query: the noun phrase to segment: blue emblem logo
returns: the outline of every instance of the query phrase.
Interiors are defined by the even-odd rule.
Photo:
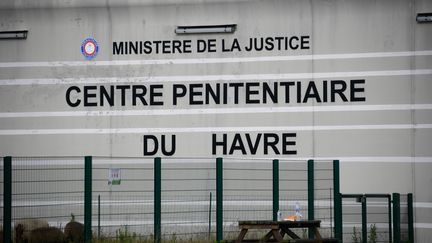
[[[96,40],[90,37],[84,40],[81,45],[81,51],[84,57],[88,59],[91,59],[97,56],[99,50],[99,46]]]

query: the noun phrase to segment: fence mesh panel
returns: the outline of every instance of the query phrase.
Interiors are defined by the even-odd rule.
[[[92,210],[93,214],[92,219],[93,232],[97,235],[107,238],[118,238],[119,235],[133,235],[133,238],[148,238],[153,232],[153,160],[142,158],[114,158],[94,157],[92,169],[93,184],[92,201]],[[115,177],[114,173],[118,173],[118,177]]]
[[[314,218],[317,220],[321,220],[321,225],[320,232],[322,236],[328,238],[333,237],[334,229],[333,206],[334,193],[333,184],[333,161],[315,161],[314,166]]]
[[[94,237],[118,239],[121,235],[131,237],[137,240],[152,240],[154,231],[154,158],[92,157],[92,229]],[[51,225],[62,229],[73,218],[77,221],[84,223],[84,180],[85,170],[83,157],[45,158],[20,158],[14,157],[12,165],[12,217],[13,223],[26,219],[43,219]],[[161,229],[163,242],[179,239],[206,240],[214,240],[216,236],[216,158],[164,158],[161,163]],[[239,232],[238,221],[247,220],[273,220],[273,165],[271,159],[252,159],[230,158],[223,160],[223,217],[224,239],[234,239]],[[308,220],[308,161],[279,160],[279,207],[283,219],[296,214],[295,209],[298,204],[303,218]],[[320,232],[323,237],[331,237],[333,224],[333,173],[332,162],[320,162],[314,162],[314,175],[315,219],[322,220]],[[3,162],[0,177],[0,192],[3,197]],[[299,235],[305,237],[307,232],[301,229],[294,231]],[[246,235],[250,238],[256,238],[263,233],[259,232]],[[0,214],[3,219],[3,209]]]
[[[4,209],[4,200],[3,202],[4,196],[4,161],[4,157],[0,157],[1,161],[0,162],[0,194],[1,198],[0,209],[0,217],[2,220],[3,222],[4,217],[3,213]]]
[[[355,198],[342,198],[342,209],[343,215],[342,213],[343,227],[343,242],[351,243],[352,242],[361,242],[362,228],[362,212],[361,203]]]
[[[390,242],[389,219],[389,207],[387,198],[367,198],[367,213],[368,237],[368,241],[373,242],[381,242],[386,243]]]
[[[280,199],[279,206],[282,217],[284,219],[290,216],[295,216],[295,207],[297,203],[300,207],[300,212],[304,220],[308,218],[308,172],[307,161],[294,161],[280,160],[279,169],[279,189]],[[302,237],[307,237],[307,233],[305,230],[297,229],[292,230],[298,235]]]
[[[164,240],[187,239],[200,239],[215,238],[216,204],[216,164],[214,159],[173,159],[162,159],[161,166],[161,184],[162,189],[161,194],[161,223],[162,237]],[[209,220],[212,222],[209,229]]]
[[[408,223],[408,195],[406,194],[400,194],[400,216],[401,242],[409,242]]]
[[[66,224],[73,218],[77,221],[84,222],[84,162],[82,158],[14,158],[12,165],[12,221],[14,225],[20,222],[36,219],[44,221],[50,225],[63,229]]]
[[[362,211],[362,195],[350,196],[342,199],[342,203],[343,207],[342,211],[343,221],[343,236],[344,242],[362,242],[362,234],[363,230],[366,230],[366,242],[391,242],[390,218],[389,198],[384,195],[382,196],[375,196],[366,194],[365,198],[366,202],[366,229],[363,229],[362,224],[362,220],[363,216]]]
[[[224,162],[223,174],[224,212],[223,214],[225,239],[233,239],[238,232],[238,221],[245,220],[270,220],[273,218],[272,203],[272,160],[257,160],[235,159],[226,159]],[[254,235],[249,233],[246,237],[251,237]]]

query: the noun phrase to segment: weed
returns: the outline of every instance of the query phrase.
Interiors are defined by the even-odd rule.
[[[377,241],[377,229],[375,224],[371,224],[369,233],[368,242],[369,243],[376,243]]]
[[[360,243],[361,241],[360,233],[359,232],[356,228],[357,227],[353,227],[353,231],[352,240],[353,243]]]

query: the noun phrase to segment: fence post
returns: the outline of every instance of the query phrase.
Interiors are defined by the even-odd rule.
[[[279,160],[275,159],[274,161],[273,159],[273,221],[279,220],[278,219],[278,214],[277,216],[279,209]]]
[[[413,195],[412,193],[408,193],[408,229],[409,241],[410,243],[414,243],[414,219],[413,202]]]
[[[4,174],[3,176],[4,180],[3,185],[4,185],[3,192],[4,192],[3,197],[4,202],[3,209],[3,242],[12,242],[12,232],[11,228],[12,214],[11,216],[12,208],[12,157],[8,156],[3,158],[4,165],[3,170]]]
[[[308,186],[308,220],[314,220],[314,160],[308,160]],[[314,233],[312,230],[308,230],[308,233],[309,239],[314,239]]]
[[[393,235],[394,233],[393,240],[394,240],[393,243],[400,243],[401,241],[400,221],[400,194],[398,193],[393,193]]]
[[[212,192],[210,192],[209,204],[209,208],[208,223],[208,238],[210,241],[211,237],[211,222],[212,218],[211,220],[212,208]]]
[[[84,191],[85,189],[84,196],[84,236],[85,242],[91,242],[92,238],[92,234],[91,230],[92,226],[92,157],[90,156],[86,156],[85,159],[85,164],[84,169],[85,167],[84,184]]]
[[[392,195],[388,194],[388,214],[389,230],[389,242],[393,242],[392,224],[392,205],[391,196]]]
[[[219,242],[223,240],[223,159],[221,158],[217,158],[216,161],[216,241]]]
[[[100,202],[101,204],[100,199],[100,195],[98,195],[98,240],[100,237],[101,229],[100,222],[100,218],[101,214],[100,213],[101,206]]]
[[[361,203],[362,213],[361,211],[362,217],[362,241],[363,243],[367,243],[367,230],[368,232],[367,223],[367,199],[365,195],[364,195],[359,199],[361,199]]]
[[[161,241],[161,159],[162,158],[158,157],[154,159],[154,242],[156,243],[160,243]]]
[[[335,238],[340,240],[342,242],[343,229],[342,224],[342,199],[340,191],[340,175],[339,164],[339,160],[334,160],[333,163],[333,177],[334,199],[334,221],[335,219],[334,226],[334,230]]]

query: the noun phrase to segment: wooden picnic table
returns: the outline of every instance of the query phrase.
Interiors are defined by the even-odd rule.
[[[244,238],[246,235],[249,229],[259,229],[270,230],[264,237],[259,240],[261,242],[267,242],[273,239],[272,242],[283,242],[285,234],[295,240],[298,239],[302,239],[298,235],[291,230],[295,228],[306,228],[310,229],[314,232],[315,238],[315,242],[322,242],[322,239],[318,229],[320,226],[321,220],[311,220],[289,221],[280,221],[262,220],[257,221],[239,221],[239,227],[241,230],[237,238],[236,243],[243,242]]]

